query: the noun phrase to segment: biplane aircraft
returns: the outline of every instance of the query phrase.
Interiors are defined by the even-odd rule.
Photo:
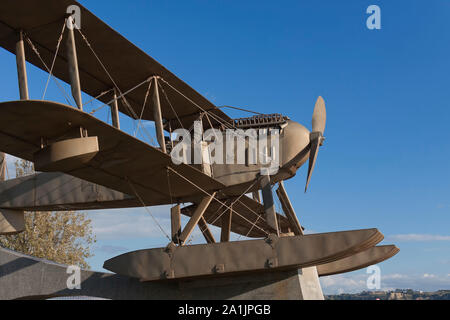
[[[0,102],[0,151],[33,162],[37,173],[28,176],[2,181],[0,185],[0,234],[21,233],[24,223],[24,211],[54,211],[147,207],[170,204],[171,229],[167,247],[142,250],[126,253],[105,262],[104,267],[116,273],[149,281],[223,275],[233,273],[317,266],[318,275],[327,275],[355,270],[390,258],[399,251],[394,245],[374,246],[384,238],[377,228],[327,233],[305,234],[282,182],[292,177],[308,161],[306,191],[324,138],[326,112],[324,98],[318,98],[312,114],[312,131],[281,114],[259,114],[245,118],[234,119],[197,92],[78,3],[71,0],[45,0],[41,1],[3,0],[0,6],[0,46],[16,55],[20,100]],[[214,129],[215,134],[224,135],[230,130],[266,132],[270,129],[278,130],[278,161],[274,172],[264,171],[266,164],[249,163],[250,143],[244,138],[244,163],[173,163],[172,152],[181,141],[172,133],[183,128],[191,133],[195,123],[200,123],[200,130]],[[74,105],[29,98],[26,61],[70,85]],[[152,145],[120,129],[120,117],[154,122],[157,145]],[[106,123],[83,110],[82,91],[110,108],[112,124]],[[188,239],[197,225],[204,236],[207,244],[190,245]],[[273,186],[284,211],[277,214],[274,203]],[[201,156],[208,152],[208,143],[200,133]],[[210,229],[211,224],[221,229],[220,239],[216,239]],[[230,232],[244,236],[246,240],[230,241]],[[182,227],[180,215],[189,217],[188,222]],[[238,147],[231,151],[238,157]],[[269,154],[268,148],[257,152]]]

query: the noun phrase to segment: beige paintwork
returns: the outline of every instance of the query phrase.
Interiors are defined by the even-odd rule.
[[[353,270],[369,263],[383,260],[398,252],[396,247],[371,248],[384,237],[375,229],[305,235],[282,184],[283,180],[291,178],[304,163],[309,160],[305,192],[308,187],[320,147],[323,143],[326,120],[325,102],[322,97],[318,98],[313,112],[311,132],[302,125],[281,115],[274,122],[281,129],[279,163],[269,177],[262,164],[216,164],[206,165],[174,164],[166,149],[164,129],[189,128],[194,121],[206,116],[211,127],[224,129],[235,124],[226,114],[79,4],[83,21],[83,31],[68,30],[67,45],[57,52],[46,49],[35,55],[29,47],[24,47],[21,30],[26,30],[26,37],[40,48],[54,48],[55,37],[67,17],[64,10],[75,2],[67,0],[30,2],[3,0],[0,15],[0,45],[17,55],[21,101],[0,102],[0,150],[34,162],[37,170],[51,172],[60,171],[78,179],[78,185],[87,182],[90,188],[101,190],[97,197],[91,197],[83,190],[61,198],[64,206],[96,205],[102,208],[125,207],[136,204],[144,206],[189,202],[194,204],[180,210],[179,204],[172,209],[172,237],[178,245],[171,241],[167,247],[131,252],[106,261],[104,266],[114,272],[146,281],[211,276],[219,274],[263,271],[267,269],[304,268],[305,278],[315,280],[301,285],[307,292],[302,295],[323,298],[317,278],[322,275]],[[25,60],[41,68],[41,60],[50,61],[56,53],[52,74],[69,83],[78,109],[54,102],[28,100]],[[25,184],[5,183],[1,186],[16,198],[3,200],[11,206],[0,210],[0,234],[20,232],[24,227],[24,213],[11,208],[27,207],[31,200],[24,197],[31,192],[45,192],[48,187],[25,188],[32,180],[25,180]],[[118,109],[134,119],[155,120],[158,149],[119,130]],[[109,125],[82,111],[81,91],[112,105],[114,126]],[[207,240],[207,245],[183,246],[198,224]],[[280,181],[279,195],[286,217],[276,213],[271,187]],[[230,231],[265,239],[229,242]],[[216,242],[207,224],[214,224],[222,228],[220,244]],[[48,207],[59,206],[49,192],[41,203]],[[255,193],[262,189],[263,202],[247,197],[246,193]],[[180,212],[192,217],[181,231]],[[96,60],[92,55],[93,48],[86,39],[95,40]],[[147,107],[151,80],[154,85],[149,101],[154,101]],[[68,177],[63,175],[53,182],[52,187]],[[257,124],[242,118],[244,126]],[[98,198],[107,194],[107,201]],[[225,217],[215,216],[220,211]],[[204,120],[202,130],[208,126]],[[250,151],[247,143],[247,158]]]
[[[140,279],[146,281],[152,281],[192,277],[219,276],[224,273],[258,272],[257,271],[308,267],[336,261],[366,250],[374,246],[383,239],[383,235],[376,229],[366,229],[328,233],[313,234],[302,236],[280,237],[272,235],[265,239],[215,243],[186,246],[176,246],[172,244],[165,248],[159,248],[140,250],[126,253],[105,261],[103,268],[119,274]]]
[[[17,233],[21,232],[25,230],[24,213],[23,211],[7,209],[2,208],[0,211],[0,235],[8,235]]]

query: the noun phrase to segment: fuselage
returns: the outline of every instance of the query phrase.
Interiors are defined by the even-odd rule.
[[[217,147],[212,145],[218,140],[214,139],[207,142],[203,141],[204,146],[210,149],[203,154],[209,154],[209,159],[199,164],[193,164],[199,169],[207,173],[225,185],[228,193],[232,193],[238,195],[245,191],[253,191],[258,190],[259,186],[256,182],[261,175],[269,173],[272,183],[288,179],[294,176],[299,168],[309,159],[310,131],[299,123],[288,119],[284,123],[271,127],[258,127],[241,129],[240,133],[243,138],[229,139],[230,135],[226,130],[216,131],[215,136],[222,136],[222,154],[218,156]],[[252,145],[251,139],[252,132],[258,137]],[[261,143],[265,138],[268,143]],[[212,136],[209,134],[205,131],[205,136]],[[243,143],[243,146],[239,146],[239,142]]]

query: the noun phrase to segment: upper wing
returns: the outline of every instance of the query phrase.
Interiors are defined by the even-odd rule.
[[[21,158],[33,161],[35,152],[39,151],[42,139],[52,141],[65,136],[80,126],[86,129],[89,135],[98,137],[99,151],[92,160],[72,170],[64,172],[76,177],[137,197],[147,206],[178,202],[191,202],[205,195],[204,191],[210,192],[219,190],[224,187],[221,183],[189,165],[184,164],[174,165],[170,156],[155,148],[113,127],[82,111],[62,104],[45,101],[22,100],[0,103],[0,150]],[[172,167],[178,174],[169,171],[166,167]],[[187,181],[194,181],[196,186]]]
[[[118,33],[74,0],[42,0],[36,1],[14,0],[2,0],[0,14],[0,46],[15,54],[15,46],[18,39],[17,30],[23,30],[38,50],[43,60],[50,66],[56,50],[57,42],[63,26],[67,7],[74,4],[81,8],[81,31],[89,41],[91,48],[86,44],[79,32],[75,31],[80,78],[82,90],[95,98],[102,93],[113,88],[114,84],[92,52],[92,48],[108,71],[114,81],[122,92],[126,92],[150,77],[156,75],[162,77],[164,81],[159,81],[165,91],[161,94],[162,117],[170,122],[173,129],[182,126],[188,128],[203,109],[213,115],[211,121],[215,122],[219,118],[225,121],[231,121],[229,117],[204,97]],[[134,112],[134,115],[123,102],[119,104],[120,111],[134,118],[142,114],[142,119],[153,120],[153,113],[151,103],[143,107],[148,85],[143,85],[125,95]],[[53,71],[55,76],[69,83],[69,76],[66,55],[66,46],[61,44]],[[25,51],[27,61],[42,69],[47,71],[38,57],[29,45],[25,45]],[[106,103],[111,101],[113,94],[106,94],[98,99]],[[166,100],[165,93],[170,103]]]

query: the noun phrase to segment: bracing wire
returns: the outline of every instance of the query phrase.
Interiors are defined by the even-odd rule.
[[[24,35],[33,52],[34,52],[41,62],[46,69],[48,73],[50,73],[50,69],[45,62],[40,54],[38,50],[35,46],[31,40],[28,36],[28,35],[24,33]],[[69,105],[73,106],[71,102],[70,103],[70,99],[64,89],[59,82],[55,77],[52,77],[53,81],[54,80],[58,87],[61,92],[65,98],[68,104]]]
[[[145,95],[144,100],[138,122],[136,129],[134,133],[135,138],[136,137],[138,132],[139,132],[139,128],[141,124],[142,117],[145,109],[148,97],[153,81],[149,81],[149,84]]]
[[[212,196],[209,193],[194,183],[187,178],[182,175],[171,167],[166,167],[170,170],[179,176],[186,181],[191,184],[202,192],[209,196]],[[254,223],[242,215],[235,211],[229,206],[220,200],[216,198],[214,199],[221,204],[222,204],[227,208],[233,211],[233,213],[237,214],[239,216],[250,224],[253,225]],[[268,235],[268,232],[256,225],[254,226],[259,229],[267,235]]]
[[[147,211],[161,231],[168,240],[171,241],[171,239],[167,232],[166,233],[158,221],[153,215],[152,213],[148,208],[143,200],[139,195],[131,182],[127,177],[126,179],[131,188],[133,192],[141,203],[145,210]]]
[[[67,17],[64,21],[62,29],[59,37],[57,43],[55,52],[51,66],[48,77],[46,83],[42,98],[41,100],[44,100],[48,86],[50,79],[52,76],[53,69],[55,64],[58,53],[59,52],[60,44],[62,40],[66,25],[67,19]]]

